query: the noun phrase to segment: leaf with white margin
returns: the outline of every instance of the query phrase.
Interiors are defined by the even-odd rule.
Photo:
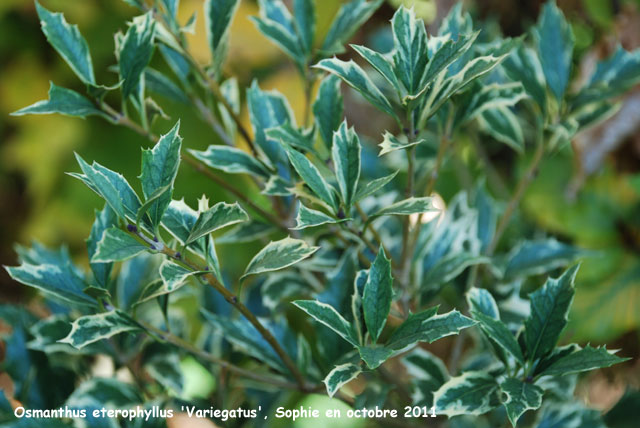
[[[471,312],[474,319],[480,322],[480,328],[487,337],[505,351],[512,355],[520,365],[524,365],[525,363],[521,349],[516,339],[511,332],[502,321],[493,318],[484,314],[484,313],[471,310]]]
[[[483,112],[476,118],[481,131],[492,137],[498,141],[507,145],[520,154],[524,152],[524,137],[521,124],[513,111],[506,107],[498,107],[491,110],[487,110]]]
[[[500,383],[501,391],[506,395],[506,399],[503,399],[503,404],[506,409],[508,417],[513,427],[515,427],[520,416],[528,410],[534,410],[540,407],[542,403],[542,396],[544,392],[541,388],[533,384],[524,382],[515,378],[508,378]]]
[[[77,25],[69,25],[66,21],[62,13],[53,13],[44,8],[36,1],[35,3],[42,30],[48,41],[67,63],[78,77],[85,83],[91,85],[95,85],[95,80],[91,57],[87,43],[79,31]]]
[[[351,47],[373,67],[399,92],[401,88],[393,69],[393,65],[387,57],[387,56],[363,46],[357,45],[351,45]]]
[[[425,27],[422,19],[417,19],[413,10],[402,6],[396,11],[391,20],[393,37],[395,49],[393,55],[394,69],[394,73],[402,83],[406,91],[410,95],[414,95],[420,91],[421,87],[421,83],[426,70],[429,59],[427,53],[427,36]]]
[[[399,350],[411,344],[418,342],[433,342],[447,336],[459,334],[460,331],[476,324],[475,321],[463,315],[457,309],[446,313],[430,316],[435,307],[409,317],[392,335],[389,340],[387,346],[395,350]]]
[[[340,89],[341,83],[340,78],[333,74],[328,74],[321,82],[313,106],[313,111],[315,118],[315,122],[319,130],[322,139],[327,147],[331,148],[333,137],[333,132],[339,128],[344,112],[343,98]]]
[[[611,366],[629,360],[629,358],[622,358],[614,355],[615,351],[608,350],[604,347],[592,347],[588,345],[584,348],[570,353],[561,357],[552,363],[550,366],[540,373],[540,375],[564,375],[597,369]]]
[[[210,145],[206,150],[202,151],[188,149],[188,152],[209,167],[233,174],[238,173],[245,173],[264,178],[269,177],[269,172],[261,162],[244,151],[234,147]]]
[[[293,167],[303,180],[319,198],[334,209],[337,209],[337,203],[333,187],[329,184],[327,182],[316,167],[301,153],[289,147],[285,147],[286,152]]]
[[[323,381],[326,386],[328,396],[332,398],[340,388],[348,383],[358,377],[361,372],[360,366],[350,363],[338,365],[331,371]]]
[[[377,368],[389,358],[393,355],[393,350],[385,346],[370,345],[366,346],[357,347],[361,358],[366,364],[369,369],[373,370]]]
[[[468,371],[459,376],[451,378],[438,389],[434,394],[434,405],[436,410],[436,414],[450,417],[460,415],[481,415],[495,408],[495,394],[498,389],[498,385],[494,376],[484,371]]]
[[[126,314],[116,310],[113,311],[84,316],[77,319],[72,323],[72,328],[67,337],[59,341],[61,343],[67,343],[76,348],[80,349],[87,345],[113,336],[125,332],[142,331],[142,327]]]
[[[353,202],[358,186],[358,181],[360,177],[361,167],[361,152],[362,148],[358,137],[353,127],[349,128],[345,119],[333,136],[332,153],[332,158],[339,189],[345,206],[349,209]]]
[[[132,23],[123,38],[119,46],[118,60],[120,77],[123,81],[122,86],[122,92],[125,99],[132,95],[140,86],[143,81],[144,70],[150,61],[154,50],[154,40],[156,32],[156,22],[153,18],[152,11],[134,18]]]
[[[354,203],[359,201],[375,193],[381,189],[385,186],[395,178],[399,171],[396,171],[391,174],[372,180],[363,185],[360,185],[354,199]]]
[[[116,227],[113,227],[106,230],[97,245],[97,249],[90,262],[108,262],[123,261],[131,258],[145,251],[150,250],[149,246],[140,242],[130,234]]]
[[[51,81],[48,93],[48,99],[39,101],[10,114],[13,116],[18,116],[30,114],[60,114],[84,118],[91,115],[98,115],[108,120],[112,120],[108,115],[99,109],[88,99],[82,95],[70,89],[64,88],[56,85]]]
[[[342,61],[336,58],[324,59],[314,66],[336,75],[342,79],[346,83],[357,91],[374,106],[398,120],[397,116],[388,100],[374,84],[361,67],[352,60],[348,62]]]
[[[358,341],[353,328],[346,319],[341,316],[333,307],[325,303],[320,302],[316,300],[298,300],[291,303],[307,313],[317,321],[326,326],[335,332],[345,340],[355,346],[358,346]]]
[[[524,241],[510,252],[508,258],[504,273],[505,277],[511,278],[518,276],[524,277],[546,273],[559,267],[565,266],[573,262],[578,258],[588,253],[587,252],[573,246],[560,242],[553,238],[531,241]]]
[[[296,226],[293,230],[301,230],[306,228],[319,226],[325,224],[334,224],[349,220],[350,219],[336,219],[322,212],[308,208],[303,204],[299,202],[298,212],[296,218]]]
[[[392,134],[388,131],[385,131],[383,138],[383,142],[378,146],[382,149],[377,156],[382,156],[386,154],[397,150],[406,149],[417,145],[427,141],[423,139],[420,139],[412,141],[408,141],[406,136],[397,137]]]
[[[430,197],[413,197],[396,202],[380,209],[369,217],[369,221],[377,217],[385,215],[407,215],[424,213],[438,211],[440,211],[432,205],[433,199]]]
[[[305,241],[288,237],[281,240],[271,242],[257,253],[249,263],[242,278],[252,275],[283,269],[299,262],[309,257],[321,247],[309,246]]]
[[[344,52],[344,43],[353,36],[353,35],[363,23],[367,21],[383,2],[383,0],[376,0],[367,2],[366,0],[354,0],[342,5],[332,23],[328,31],[320,51],[325,56],[336,54]]]
[[[471,311],[475,311],[481,313],[499,321],[500,317],[499,309],[495,300],[488,290],[480,288],[472,287],[466,294],[467,303]]]
[[[240,2],[239,0],[206,0],[204,5],[206,34],[209,47],[212,53],[214,70],[218,71],[221,67],[226,55],[228,47],[229,30],[231,22]]]
[[[187,245],[208,234],[222,228],[249,220],[247,213],[242,209],[238,203],[229,204],[224,202],[219,202],[209,209],[199,213],[198,217],[185,243]]]

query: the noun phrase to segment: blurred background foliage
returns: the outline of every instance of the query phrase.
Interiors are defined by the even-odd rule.
[[[63,172],[77,170],[73,152],[116,168],[129,178],[137,175],[140,165],[140,149],[148,147],[148,141],[126,129],[113,126],[98,118],[78,119],[59,116],[35,116],[9,117],[9,113],[46,97],[49,81],[79,91],[81,84],[44,39],[32,0],[1,0],[0,13],[0,264],[15,265],[14,242],[28,244],[32,238],[52,247],[66,242],[80,263],[87,263],[84,242],[100,199]],[[576,298],[567,337],[578,341],[607,342],[625,349],[625,355],[636,355],[636,366],[624,382],[640,385],[640,370],[637,359],[640,351],[640,92],[638,88],[623,101],[625,108],[599,128],[578,136],[572,144],[546,161],[524,199],[522,208],[511,226],[513,239],[505,239],[505,249],[517,244],[518,236],[538,237],[551,236],[592,251],[580,271]],[[587,74],[595,59],[607,56],[619,41],[628,49],[640,48],[640,0],[561,0],[557,2],[570,20],[576,35],[575,73]],[[257,31],[247,17],[259,14],[256,1],[243,0],[232,27],[227,74],[237,76],[242,89],[258,78],[262,88],[278,88],[289,100],[300,123],[303,115],[303,86],[292,63]],[[64,13],[70,23],[77,23],[88,42],[99,81],[115,83],[118,75],[107,70],[115,63],[113,37],[137,11],[120,0],[42,0],[44,7]],[[477,0],[464,2],[475,18],[486,21],[486,31],[500,30],[511,36],[522,34],[536,19],[542,2],[535,0]],[[389,0],[351,41],[382,49],[390,43],[387,23],[398,4],[414,5],[432,33],[455,1],[439,0]],[[461,187],[469,186],[488,172],[471,140],[456,141],[457,161],[450,162],[438,189],[446,201]],[[505,146],[487,139],[481,142],[483,155],[496,167],[490,178],[490,186],[498,199],[504,199],[500,193],[511,187],[529,162]],[[161,98],[163,110],[172,120],[159,119],[154,127],[165,132],[176,117],[181,119],[185,147],[201,149],[218,142],[208,126],[188,107]],[[346,90],[346,117],[372,146],[380,142],[382,130],[391,125]],[[203,192],[213,201],[233,199],[186,165],[177,178],[175,195],[183,196],[192,207]],[[198,15],[195,35],[187,35],[194,55],[204,63],[209,57],[200,0],[182,0],[179,15],[183,23],[196,11]],[[12,283],[3,268],[0,272],[0,301],[28,303],[30,289]],[[318,0],[318,35],[324,34],[341,1],[337,0]],[[235,251],[230,245],[220,249],[228,269],[242,270],[252,253],[223,255]],[[166,70],[163,63],[157,55],[151,66]]]

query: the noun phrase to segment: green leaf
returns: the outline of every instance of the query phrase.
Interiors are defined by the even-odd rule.
[[[283,50],[286,54],[292,58],[301,69],[304,68],[306,55],[303,52],[303,47],[297,33],[293,19],[289,11],[281,0],[259,0],[260,10],[260,17],[251,17],[260,32],[266,37]]]
[[[102,197],[116,213],[121,219],[126,220],[135,221],[138,212],[141,206],[141,203],[137,195],[123,176],[95,162],[90,167],[78,154],[74,154],[84,174],[69,174],[84,182],[88,187]]]
[[[323,381],[326,386],[328,396],[332,398],[340,388],[348,383],[358,377],[361,372],[360,366],[350,363],[335,366]]]
[[[530,295],[530,301],[531,311],[529,316],[525,321],[524,336],[528,358],[532,361],[545,355],[553,349],[568,321],[568,312],[575,294],[574,281],[579,266],[577,265],[565,271],[563,275],[556,279],[548,278],[545,284]]]
[[[106,230],[97,245],[97,249],[90,262],[107,262],[122,261],[134,257],[139,254],[150,249],[148,246],[140,242],[130,234],[116,227],[113,227]]]
[[[188,148],[188,152],[208,166],[228,173],[242,173],[251,174],[258,177],[269,178],[269,173],[262,163],[244,151],[234,147],[210,145],[205,151],[199,151]]]
[[[457,126],[474,119],[486,112],[499,108],[512,107],[526,97],[524,86],[519,82],[511,82],[509,83],[483,85],[479,90],[474,92],[470,100],[457,111],[455,122]]]
[[[584,348],[567,354],[559,358],[543,371],[539,375],[551,376],[564,375],[597,369],[611,366],[629,360],[629,358],[621,358],[613,354],[617,351],[610,351],[603,347],[594,348],[588,345]]]
[[[286,123],[295,124],[293,114],[285,97],[276,91],[264,91],[260,89],[255,79],[251,86],[247,91],[247,102],[250,115],[251,123],[254,134],[254,142],[264,154],[270,163],[270,166],[276,166],[282,163],[286,160],[285,154],[278,141],[268,138],[266,134],[266,130],[280,126]]]
[[[390,310],[393,294],[392,284],[391,263],[387,258],[381,246],[379,251],[369,271],[368,279],[364,286],[363,298],[363,310],[365,323],[374,344],[379,337],[386,323]]]
[[[87,306],[96,306],[96,301],[82,291],[87,287],[84,280],[76,269],[71,265],[70,261],[65,263],[52,260],[47,263],[43,260],[24,260],[20,266],[13,267],[5,266],[5,268],[12,279],[16,281],[44,292],[45,295],[53,296],[65,302],[78,305]]]
[[[126,99],[138,89],[143,81],[144,71],[151,59],[154,50],[155,22],[151,11],[144,15],[135,17],[129,28],[124,36],[120,45],[118,58],[120,77],[123,81],[122,88],[123,97]]]
[[[449,378],[448,372],[443,362],[439,358],[427,351],[417,346],[406,356],[402,360],[406,368],[408,375],[411,379],[410,383],[413,391],[412,396],[413,405],[430,407],[433,406],[433,395]]]
[[[175,394],[179,395],[183,393],[184,377],[181,368],[181,357],[176,351],[167,350],[164,352],[154,354],[149,360],[145,362],[144,367],[145,371],[157,382],[163,387]]]
[[[546,80],[544,72],[538,56],[534,50],[524,46],[520,46],[509,55],[503,63],[503,67],[507,74],[511,79],[522,83],[526,91],[538,105],[544,115],[547,110]]]
[[[204,5],[205,23],[208,44],[212,53],[213,61],[213,67],[216,72],[220,69],[225,58],[228,47],[229,30],[231,22],[239,4],[239,0],[206,0]]]
[[[406,320],[394,330],[387,342],[386,346],[391,349],[395,350],[399,350],[408,346],[421,340],[425,333],[422,327],[424,321],[436,315],[438,309],[438,305],[415,314],[410,313]]]
[[[362,94],[362,96],[377,108],[398,120],[396,115],[389,101],[375,85],[362,69],[352,59],[348,62],[342,61],[336,58],[326,59],[321,61],[313,67],[322,69],[339,77],[350,86]]]
[[[439,286],[447,283],[455,278],[463,272],[468,267],[481,264],[487,264],[491,261],[489,257],[475,255],[468,251],[461,251],[448,254],[436,262],[422,277],[423,282],[432,286]]]
[[[503,404],[506,409],[508,417],[513,427],[515,427],[520,416],[528,410],[534,410],[539,408],[542,403],[542,396],[544,392],[541,388],[533,384],[527,383],[515,378],[507,378],[499,384],[502,392],[506,395],[506,399],[503,399]]]
[[[242,278],[251,275],[283,269],[309,257],[319,249],[318,247],[309,246],[305,241],[288,237],[281,240],[271,242],[257,253],[249,263]]]
[[[340,89],[340,80],[336,75],[330,74],[321,80],[313,107],[313,111],[320,134],[326,146],[330,148],[332,144],[334,131],[337,130],[341,123],[344,111],[343,98]]]
[[[337,210],[337,203],[334,190],[326,181],[315,166],[304,155],[297,151],[287,147],[286,151],[290,161],[296,171],[304,181],[319,198],[335,210]]]
[[[235,226],[218,238],[215,241],[220,244],[240,243],[251,242],[263,238],[265,238],[271,234],[277,229],[271,225],[254,221],[244,223],[240,223],[239,225]]]
[[[524,357],[516,339],[503,322],[490,316],[484,314],[484,313],[472,310],[471,312],[474,319],[480,321],[480,327],[485,335],[492,341],[505,351],[512,355],[520,365],[524,365]]]
[[[291,189],[293,185],[280,177],[276,175],[272,175],[267,181],[264,185],[264,187],[261,193],[265,195],[274,196],[290,196],[292,193]]]
[[[91,230],[89,238],[86,241],[87,251],[90,261],[97,251],[98,244],[106,230],[113,226],[117,225],[117,216],[109,206],[106,204],[102,211],[96,211],[95,216],[96,217]],[[112,263],[98,263],[90,262],[90,265],[98,285],[103,288],[107,288],[112,267]]]
[[[395,172],[386,176],[375,179],[370,181],[363,185],[359,186],[358,190],[354,199],[354,203],[359,201],[375,193],[381,189],[385,186],[395,178],[399,171],[395,171]]]
[[[442,314],[429,316],[434,308],[433,308],[411,316],[396,330],[389,340],[387,346],[395,350],[399,350],[413,343],[420,342],[433,342],[447,336],[458,334],[462,330],[476,324],[476,322],[455,310]]]
[[[184,285],[185,281],[191,276],[198,274],[199,272],[191,270],[169,260],[165,260],[161,265],[159,270],[163,285],[162,290],[157,290],[151,295],[145,293],[146,300],[165,294],[175,291]]]
[[[67,63],[78,77],[86,84],[95,85],[95,80],[91,57],[87,43],[79,31],[76,25],[69,25],[61,13],[52,13],[43,7],[36,1],[35,3],[42,30],[48,41]]]
[[[314,142],[315,137],[313,128],[308,132],[297,129],[288,123],[282,125],[274,128],[267,129],[266,134],[269,138],[307,152],[315,153]]]
[[[319,226],[325,224],[334,224],[349,220],[347,219],[336,219],[322,212],[308,208],[301,203],[299,203],[297,216],[296,217],[296,226],[293,230],[301,230],[306,228]]]
[[[97,115],[110,120],[109,116],[97,108],[90,100],[78,93],[72,90],[57,86],[51,82],[48,94],[50,99],[39,101],[10,114],[16,116],[31,114],[61,114],[71,116],[84,117],[91,115]]]
[[[412,141],[408,141],[406,136],[397,137],[392,134],[388,131],[385,131],[383,138],[383,142],[378,146],[382,149],[377,156],[383,156],[383,155],[393,151],[406,149],[425,142],[424,138]]]
[[[325,303],[320,302],[316,300],[297,300],[292,303],[320,323],[326,326],[335,332],[346,341],[357,347],[359,344],[352,326],[348,321],[344,318],[331,306]]]
[[[207,322],[211,323],[221,335],[238,349],[243,352],[261,361],[263,361],[279,371],[288,373],[288,370],[284,367],[280,358],[275,352],[269,343],[265,340],[254,326],[244,319],[233,319],[227,316],[218,315],[205,310],[200,310]],[[265,327],[270,330],[268,326]]]
[[[559,267],[565,266],[573,262],[579,257],[585,254],[584,251],[569,245],[560,242],[553,238],[534,241],[525,241],[511,251],[505,269],[505,277],[512,278],[517,276],[526,277],[546,273]]]
[[[383,363],[393,354],[393,350],[383,346],[363,346],[358,348],[359,353],[362,360],[366,363],[368,368],[372,370],[376,369]]]
[[[574,37],[569,24],[562,13],[553,0],[544,5],[537,24],[533,31],[536,41],[541,64],[549,87],[558,101],[562,100],[568,85],[571,69],[574,44]]]
[[[90,344],[113,336],[125,332],[142,331],[141,326],[126,314],[119,311],[115,310],[98,314],[84,316],[77,319],[72,323],[72,328],[67,337],[59,341],[61,343],[67,343],[76,348],[80,349]]]
[[[481,415],[495,408],[498,403],[495,396],[498,388],[495,377],[485,371],[468,371],[459,376],[451,378],[438,389],[434,394],[434,403],[436,414],[450,417],[460,415]]]
[[[466,298],[470,311],[481,313],[496,320],[500,319],[499,309],[495,300],[488,290],[474,287],[473,287],[466,293]]]
[[[507,145],[519,153],[524,153],[524,138],[521,125],[517,117],[512,110],[506,107],[498,107],[494,109],[483,111],[477,119],[481,131],[489,135],[498,141]]]
[[[187,245],[208,234],[218,229],[249,220],[247,213],[243,210],[237,202],[233,204],[228,204],[223,202],[219,202],[209,209],[200,213],[185,243]]]
[[[154,229],[158,228],[163,216],[171,201],[173,189],[173,184],[177,174],[180,161],[180,151],[182,139],[178,133],[180,124],[179,120],[168,133],[160,137],[158,143],[151,149],[143,149],[142,154],[142,171],[140,177],[144,196],[149,199],[158,189],[166,188],[166,192],[155,201],[150,207],[148,211]]]
[[[363,23],[367,21],[383,2],[382,0],[376,0],[368,2],[365,0],[353,0],[348,3],[342,5],[337,15],[328,31],[322,46],[321,51],[324,56],[329,56],[335,54],[344,52],[344,45],[353,35]]]
[[[311,55],[315,36],[316,24],[316,19],[315,4],[314,0],[294,0],[293,6],[294,12],[294,19],[295,27],[298,33],[299,41],[303,51],[307,57]]]
[[[345,120],[333,136],[332,157],[339,189],[345,206],[348,210],[352,204],[357,190],[361,167],[361,146],[360,141],[353,127],[349,128]]]
[[[380,216],[389,215],[407,215],[438,211],[432,204],[432,197],[411,197],[411,198],[399,201],[382,208],[370,216],[369,220]]]
[[[413,9],[408,9],[402,5],[395,13],[391,21],[395,50],[393,56],[395,74],[403,85],[408,94],[413,95],[420,91],[423,78],[427,65],[428,60],[427,49],[427,36],[423,21],[420,19],[416,19]]]
[[[351,47],[373,67],[400,93],[401,88],[393,68],[393,65],[387,56],[372,50],[364,46],[356,45],[351,45]]]

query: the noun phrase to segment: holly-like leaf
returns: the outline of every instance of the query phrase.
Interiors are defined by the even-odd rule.
[[[154,281],[147,285],[141,294],[136,304],[139,304],[164,295],[168,294],[177,290],[183,286],[189,277],[199,274],[200,272],[191,270],[169,260],[165,260],[161,265],[159,270],[161,281]]]
[[[411,316],[394,332],[388,342],[387,346],[395,350],[399,350],[413,343],[420,342],[432,342],[447,336],[457,334],[463,329],[473,326],[476,322],[455,310],[442,314],[429,316],[434,309],[434,308]]]
[[[353,128],[348,128],[346,119],[333,135],[332,157],[339,189],[345,206],[348,208],[352,205],[358,186],[358,181],[360,176],[361,162],[361,145],[358,137]]]
[[[306,131],[293,127],[290,123],[286,123],[278,127],[267,129],[266,133],[269,138],[280,142],[295,148],[308,152],[315,153],[314,144],[315,135],[312,127],[310,131],[304,132]]]
[[[393,55],[394,67],[394,73],[403,85],[407,94],[414,95],[421,89],[421,85],[428,61],[427,48],[427,36],[423,21],[416,18],[414,11],[403,6],[396,11],[391,21],[395,50]]]
[[[62,13],[53,13],[44,8],[36,1],[35,3],[42,30],[48,41],[67,63],[78,77],[85,83],[91,85],[95,85],[95,80],[91,57],[87,43],[79,31],[76,25],[69,25],[66,21]]]
[[[347,219],[336,219],[320,211],[311,209],[300,203],[298,208],[298,212],[296,218],[296,225],[295,230],[301,230],[306,228],[319,226],[325,224],[334,224],[349,220]]]
[[[498,385],[494,376],[485,371],[468,371],[459,376],[451,378],[438,389],[434,394],[434,403],[436,414],[450,417],[458,415],[481,415],[495,408],[497,404],[496,393],[498,389]]]
[[[110,120],[109,116],[100,110],[88,99],[75,91],[65,88],[57,86],[51,82],[48,94],[50,99],[39,101],[10,114],[16,116],[31,114],[61,114],[70,116],[83,117],[93,115],[97,115]]]
[[[326,56],[344,52],[344,45],[353,35],[363,23],[367,21],[383,2],[382,0],[375,0],[367,2],[366,0],[354,0],[342,5],[328,32],[322,45],[321,52]]]
[[[551,376],[564,375],[597,369],[614,365],[628,360],[630,358],[622,358],[613,354],[617,351],[610,351],[603,347],[599,347],[595,348],[588,345],[586,347],[567,354],[554,361],[550,366],[540,373],[540,375],[547,375]]]
[[[474,287],[473,287],[466,293],[466,298],[470,311],[481,313],[496,320],[500,319],[499,309],[495,300],[488,290]]]
[[[341,82],[337,75],[329,74],[321,81],[313,107],[313,111],[320,134],[326,146],[330,148],[332,144],[334,131],[337,130],[342,120],[344,111],[343,98],[340,89]]]
[[[182,139],[178,133],[179,132],[180,122],[178,121],[172,129],[166,134],[161,137],[156,145],[151,149],[144,149],[142,152],[142,171],[140,177],[144,196],[148,199],[153,195],[157,198],[150,206],[147,212],[150,217],[154,229],[158,228],[165,212],[171,201],[173,189],[173,184],[177,174],[180,161],[180,151]],[[160,195],[155,194],[159,189],[167,189]]]
[[[122,92],[125,99],[132,95],[140,86],[143,81],[144,71],[151,59],[154,49],[155,27],[155,22],[151,11],[143,15],[134,18],[132,23],[122,40],[120,47],[118,58],[120,77],[123,81],[122,86]]]
[[[337,210],[337,203],[333,187],[329,184],[327,182],[310,160],[301,153],[293,149],[287,147],[286,151],[290,161],[296,171],[313,192],[323,201],[335,210]]]
[[[546,273],[561,266],[565,266],[573,262],[578,258],[586,253],[586,252],[570,245],[560,242],[552,238],[534,241],[525,241],[511,251],[505,269],[504,275],[509,278],[520,276],[524,277]]]
[[[360,366],[350,363],[335,366],[323,381],[326,386],[328,396],[332,398],[340,388],[348,383],[358,377],[361,372]]]
[[[539,387],[530,383],[527,383],[515,378],[507,378],[500,383],[500,388],[506,397],[503,401],[509,419],[513,427],[515,427],[520,416],[528,410],[534,410],[540,407],[542,403],[542,396],[544,391]]]
[[[279,270],[288,267],[309,257],[319,249],[319,247],[309,246],[305,241],[288,237],[281,240],[270,243],[256,254],[249,263],[242,278],[250,275]]]
[[[424,334],[424,330],[422,327],[424,321],[436,315],[438,309],[438,305],[415,314],[411,313],[403,323],[394,330],[386,345],[389,348],[395,350],[399,350],[407,346],[420,341]]]
[[[96,211],[94,224],[93,224],[89,238],[86,241],[87,250],[90,261],[98,250],[98,244],[106,230],[117,224],[117,216],[109,206],[106,204],[102,211]],[[110,275],[112,268],[112,263],[99,263],[89,262],[94,275],[94,277],[100,287],[106,288],[108,284]]]
[[[214,70],[218,71],[221,67],[226,55],[228,47],[228,35],[231,22],[239,4],[239,0],[206,0],[204,4],[206,34],[209,47],[212,53]]]
[[[321,61],[313,67],[322,69],[339,77],[346,83],[357,91],[375,107],[397,119],[397,117],[389,101],[375,85],[359,65],[352,60],[348,62],[342,61],[336,58],[326,59]]]
[[[377,346],[362,346],[358,348],[359,353],[362,360],[366,363],[368,368],[372,370],[376,369],[383,363],[393,354],[393,350],[387,347],[383,346]]]
[[[396,75],[394,71],[392,62],[388,58],[387,56],[363,46],[357,45],[351,45],[352,48],[362,57],[388,81],[396,91],[400,92],[401,88]]]
[[[531,97],[537,103],[543,114],[546,113],[547,107],[546,82],[545,75],[537,53],[531,48],[520,46],[511,53],[504,61],[503,67],[509,77],[513,80],[522,83],[526,91]]]
[[[375,179],[370,181],[363,185],[360,185],[354,199],[354,203],[374,194],[385,186],[395,178],[399,171],[395,171],[395,172],[386,176]]]
[[[478,124],[482,132],[486,133],[498,141],[507,145],[519,153],[524,153],[524,139],[522,127],[517,117],[512,110],[506,107],[496,107],[495,109],[485,110],[477,117]]]
[[[407,199],[396,202],[380,209],[369,217],[370,220],[377,217],[387,215],[407,215],[438,211],[438,209],[434,208],[432,204],[432,197],[412,197]]]
[[[307,57],[311,55],[315,36],[316,25],[315,0],[294,0],[293,8],[294,10],[294,22],[298,35],[300,44],[304,53]]]
[[[97,249],[91,259],[92,263],[100,262],[104,263],[127,260],[145,251],[149,250],[148,246],[142,243],[130,234],[116,227],[111,227],[104,232],[101,239],[97,245]]]
[[[544,5],[534,32],[541,64],[548,85],[557,100],[562,100],[568,85],[571,69],[574,44],[574,37],[570,26],[562,12],[553,0]]]
[[[200,213],[186,240],[185,244],[187,245],[206,235],[216,230],[235,224],[249,220],[247,213],[243,210],[237,202],[233,204],[228,204],[223,202],[219,202],[209,209]]]
[[[269,172],[261,162],[244,151],[234,147],[210,145],[205,151],[201,151],[188,149],[189,153],[208,166],[228,173],[242,173],[251,174],[258,177],[269,178]]]
[[[90,344],[103,339],[109,338],[115,335],[126,332],[142,331],[141,326],[126,314],[119,311],[115,310],[113,311],[84,316],[77,319],[72,323],[72,328],[67,337],[59,341],[61,343],[67,343],[76,348],[80,349]]]
[[[516,339],[503,322],[490,316],[484,314],[484,313],[472,310],[472,314],[473,318],[480,322],[480,328],[487,337],[487,338],[514,357],[519,364],[524,365],[525,363],[523,355],[519,345],[516,340]]]
[[[364,286],[363,296],[362,300],[363,304],[364,320],[373,342],[375,343],[379,337],[385,325],[390,310],[393,294],[391,268],[391,261],[386,256],[383,249],[381,247],[369,271],[367,281]]]
[[[259,0],[260,10],[260,17],[251,17],[260,32],[283,50],[289,56],[294,60],[301,69],[304,67],[306,55],[296,30],[293,18],[289,11],[281,0]]]
[[[527,96],[523,85],[519,82],[509,82],[511,83],[485,85],[475,92],[468,102],[457,111],[455,122],[460,125],[481,115],[485,112],[498,108],[512,107]]]
[[[530,303],[531,309],[529,317],[525,321],[524,336],[528,358],[534,360],[545,355],[554,348],[568,320],[567,315],[575,294],[574,281],[579,266],[577,265],[564,272],[558,279],[548,278],[545,284],[530,295]]]
[[[415,146],[424,142],[424,139],[420,139],[409,141],[406,136],[397,137],[392,134],[388,131],[385,131],[383,138],[383,142],[378,146],[382,149],[377,156],[382,156],[388,153],[398,150],[406,149]]]
[[[292,303],[315,319],[315,320],[328,327],[345,340],[355,346],[359,345],[353,328],[345,318],[341,315],[331,306],[325,303],[320,302],[316,300],[297,300]]]

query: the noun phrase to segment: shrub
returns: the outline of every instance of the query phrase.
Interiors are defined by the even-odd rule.
[[[115,39],[118,80],[113,86],[96,82],[89,47],[75,26],[36,3],[44,35],[86,87],[85,94],[51,84],[49,98],[22,109],[14,115],[55,113],[80,117],[97,116],[146,136],[154,146],[143,150],[139,183],[109,167],[77,157],[79,170],[68,173],[105,200],[86,241],[90,270],[75,265],[66,248],[18,247],[20,265],[6,268],[13,279],[40,291],[52,314],[40,320],[25,310],[4,308],[2,315],[15,328],[6,366],[26,407],[51,408],[65,404],[75,409],[125,408],[137,405],[176,408],[186,403],[207,409],[206,397],[219,409],[235,405],[266,410],[291,404],[290,392],[328,394],[356,408],[418,408],[420,416],[441,415],[455,417],[486,415],[490,424],[515,423],[530,409],[527,422],[542,426],[599,423],[599,415],[574,401],[576,374],[624,361],[603,347],[558,345],[567,322],[581,250],[551,238],[527,240],[525,236],[509,237],[522,243],[510,250],[501,240],[542,159],[566,147],[578,131],[606,119],[616,108],[615,98],[640,81],[640,53],[620,49],[599,64],[583,86],[571,81],[574,35],[556,3],[547,3],[530,34],[516,39],[479,31],[459,3],[444,20],[437,35],[429,35],[411,8],[399,7],[390,23],[394,49],[384,54],[356,44],[351,47],[366,66],[336,58],[356,30],[374,13],[382,1],[355,0],[342,5],[323,41],[316,37],[314,1],[295,0],[291,11],[280,1],[259,0],[260,15],[253,20],[260,32],[291,58],[304,84],[307,104],[303,124],[297,124],[286,98],[253,82],[245,91],[223,71],[231,23],[238,0],[205,0],[204,16],[213,62],[204,66],[191,55],[183,33],[193,30],[195,16],[184,25],[177,19],[178,0],[127,0],[142,12]],[[480,135],[530,157],[529,166],[504,205],[494,200],[481,179],[443,204],[435,193],[442,165],[452,159],[456,140]],[[221,142],[200,151],[183,147],[179,121],[158,138],[154,133],[165,114],[155,96],[186,104],[183,115],[200,114]],[[391,121],[378,149],[364,143],[345,118],[341,88],[343,81]],[[210,204],[208,189],[195,208],[173,193],[181,161],[187,163],[238,199]],[[220,391],[243,391],[231,400],[208,391],[196,396],[186,389],[185,366],[190,363],[214,373]],[[87,377],[87,367],[97,354],[105,354],[134,381]],[[234,244],[234,251],[253,252],[257,242],[262,244],[242,274],[226,268],[215,247]],[[456,335],[449,368],[425,344]],[[246,175],[260,190],[260,197],[231,178],[230,174]],[[548,276],[543,285],[523,299],[520,284],[538,282],[539,276]],[[172,73],[161,72],[148,65],[158,53]],[[243,97],[250,115],[251,133],[240,116]],[[362,393],[344,387],[356,378]],[[472,348],[462,346],[465,335],[476,339]],[[59,379],[53,393],[47,379]],[[90,427],[102,423],[89,417]]]

